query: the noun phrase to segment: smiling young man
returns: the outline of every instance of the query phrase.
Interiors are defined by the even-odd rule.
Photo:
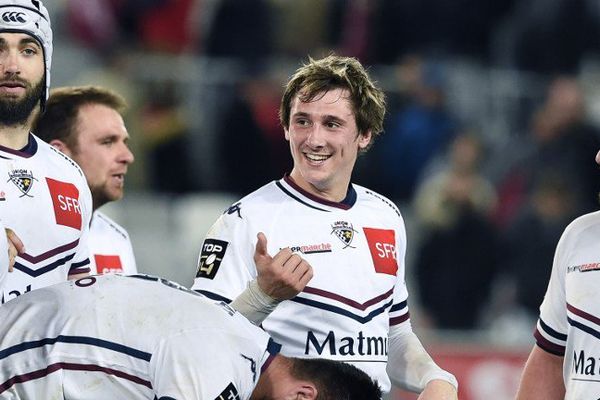
[[[137,272],[132,246],[127,231],[107,216],[97,209],[108,202],[120,200],[123,196],[125,177],[130,164],[134,161],[134,157],[128,146],[129,136],[122,117],[126,104],[123,98],[110,90],[93,86],[59,88],[52,91],[46,105],[46,111],[37,121],[35,131],[38,136],[72,158],[83,170],[92,194],[93,206],[93,213],[88,244],[90,249],[92,273],[118,273],[133,274]]]
[[[46,102],[50,80],[50,70],[52,51],[52,34],[48,12],[39,0],[0,0],[0,219],[5,226],[18,235],[25,247],[15,259],[13,272],[8,274],[2,296],[3,303],[26,292],[63,281],[69,278],[76,278],[89,273],[89,263],[87,247],[87,236],[92,207],[90,193],[81,170],[74,162],[31,133],[30,129],[35,118]]]
[[[282,346],[283,354],[301,357],[323,357],[353,364],[377,380],[385,391],[389,391],[392,384],[420,393],[420,399],[456,399],[456,378],[435,364],[412,331],[407,304],[408,295],[404,277],[405,229],[399,210],[390,200],[368,189],[351,183],[351,175],[359,153],[366,151],[382,130],[385,111],[384,94],[371,80],[357,59],[333,56],[312,60],[298,69],[287,84],[280,108],[280,118],[294,163],[291,173],[258,189],[230,207],[214,224],[203,243],[193,289],[213,298],[232,301],[231,305],[256,323],[260,323]],[[256,244],[266,254],[286,249],[301,255],[312,268],[313,277],[309,282],[288,265],[275,262],[266,264],[253,253]],[[283,288],[291,289],[282,296]]]

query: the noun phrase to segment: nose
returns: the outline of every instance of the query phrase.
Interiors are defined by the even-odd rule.
[[[127,144],[124,143],[122,144],[123,148],[121,152],[120,151],[120,156],[119,161],[126,164],[131,164],[134,162],[135,158],[133,154]]]
[[[324,134],[323,130],[320,125],[315,125],[308,135],[306,142],[311,148],[319,148],[324,146]]]
[[[16,74],[20,72],[20,69],[18,61],[18,56],[16,52],[12,51],[7,51],[2,57],[0,61],[2,65],[5,74]]]

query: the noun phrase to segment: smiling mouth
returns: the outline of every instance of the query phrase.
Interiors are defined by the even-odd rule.
[[[304,153],[305,156],[309,161],[314,162],[323,162],[329,158],[331,157],[331,155],[313,154],[308,153]]]

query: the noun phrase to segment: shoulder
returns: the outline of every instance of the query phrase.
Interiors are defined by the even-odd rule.
[[[238,213],[242,211],[247,212],[251,212],[252,214],[259,213],[259,214],[263,211],[271,209],[273,205],[281,203],[284,198],[283,193],[277,186],[277,181],[273,181],[252,192],[231,204],[227,210],[225,210],[224,214],[231,214]]]
[[[572,221],[566,228],[563,234],[562,241],[577,240],[581,240],[587,237],[596,237],[600,232],[600,210],[595,212],[589,213],[581,216]]]
[[[101,230],[112,234],[117,235],[125,239],[129,240],[129,236],[126,230],[121,226],[113,220],[103,213],[99,211],[95,211],[93,214],[91,226],[90,230],[93,231]]]
[[[49,144],[34,135],[34,137],[37,143],[39,154],[65,173],[71,173],[85,181],[85,176],[78,164],[65,154]]]
[[[393,217],[403,219],[399,209],[393,201],[386,197],[372,190],[359,185],[353,184],[353,186],[357,193],[358,200],[361,206],[379,210],[379,212],[389,214]]]

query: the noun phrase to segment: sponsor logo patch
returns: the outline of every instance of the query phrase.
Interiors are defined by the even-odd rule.
[[[54,208],[56,223],[62,225],[81,230],[82,224],[82,214],[79,202],[79,191],[76,186],[71,183],[64,182],[56,180],[50,178],[46,178]]]
[[[219,396],[216,397],[215,400],[239,400],[240,398],[237,390],[234,384],[230,383]]]
[[[290,246],[290,250],[304,254],[325,253],[332,252],[332,245],[329,243],[318,243],[320,244],[302,245],[294,246]]]
[[[121,260],[118,255],[107,255],[95,254],[94,257],[95,262],[98,275],[99,274],[118,273],[123,271]]]
[[[363,228],[369,247],[375,269],[377,273],[382,273],[392,275],[396,275],[398,267],[396,256],[396,249],[395,234],[394,230],[366,228]]]
[[[357,232],[353,227],[352,224],[345,221],[337,221],[332,224],[332,230],[331,234],[334,234],[338,239],[344,243],[344,249],[348,247],[355,248],[355,246],[350,246],[354,238],[354,233]]]
[[[22,195],[18,197],[34,197],[29,193],[33,185],[34,181],[38,181],[34,177],[32,171],[24,169],[16,169],[8,172],[9,178],[6,182],[11,182],[19,189]]]
[[[567,267],[567,273],[576,272],[584,272],[595,271],[600,270],[600,265],[599,261],[594,263],[590,263]]]
[[[225,253],[229,242],[215,239],[206,239],[203,244],[196,277],[201,277],[210,279],[214,279]]]

